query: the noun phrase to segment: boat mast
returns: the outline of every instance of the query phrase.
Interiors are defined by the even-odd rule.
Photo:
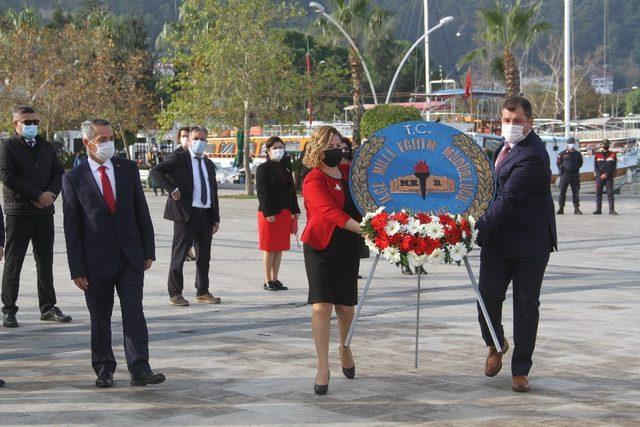
[[[424,33],[427,34],[424,39],[425,51],[425,90],[427,106],[427,121],[431,120],[430,119],[430,96],[429,96],[431,92],[430,87],[430,69],[429,50],[428,19],[428,0],[423,0],[424,18]]]
[[[569,138],[571,128],[570,119],[571,121],[570,112],[570,104],[571,96],[570,98],[571,78],[570,69],[571,25],[571,0],[564,0],[564,107],[565,137]]]

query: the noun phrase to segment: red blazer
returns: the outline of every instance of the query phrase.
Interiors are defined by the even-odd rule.
[[[345,193],[346,189],[340,179],[334,179],[323,172],[317,167],[307,174],[304,180],[302,189],[307,221],[301,240],[316,250],[322,250],[326,248],[336,227],[343,228],[351,217],[343,210],[345,202]],[[349,166],[340,164],[339,167],[344,179],[348,179]]]

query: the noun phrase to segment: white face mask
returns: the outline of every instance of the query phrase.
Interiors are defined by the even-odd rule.
[[[567,149],[569,150],[573,150],[575,148],[575,144],[567,144]]]
[[[110,159],[114,156],[115,152],[115,146],[113,141],[104,141],[106,142],[96,143],[96,149],[94,154],[100,161],[104,162]]]
[[[182,146],[186,146],[188,143],[188,137],[186,136],[180,138],[180,142]]]
[[[202,140],[193,140],[191,145],[191,149],[195,155],[199,157],[203,155],[205,150],[206,144],[206,142]]]
[[[502,123],[502,135],[508,143],[515,144],[519,142],[524,139],[523,131],[524,127],[519,125],[508,124]]]
[[[283,157],[285,153],[284,149],[280,148],[269,149],[270,158],[274,161],[280,161]]]

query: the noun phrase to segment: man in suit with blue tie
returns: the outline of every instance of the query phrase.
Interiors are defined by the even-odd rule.
[[[539,297],[544,274],[551,252],[557,248],[556,228],[553,201],[550,188],[551,179],[550,160],[544,143],[533,130],[532,106],[528,100],[520,96],[511,96],[504,101],[502,111],[502,134],[505,140],[503,145],[495,155],[495,181],[496,191],[494,199],[476,225],[478,232],[477,242],[481,246],[479,287],[489,313],[490,318],[502,348],[501,353],[494,347],[489,330],[480,311],[479,318],[483,339],[490,350],[485,365],[485,374],[491,377],[496,375],[502,367],[502,357],[509,347],[501,324],[503,303],[509,283],[513,282],[514,328],[514,349],[511,363],[512,377],[512,389],[517,392],[529,391],[528,379],[536,339],[539,315]]]
[[[215,167],[212,161],[204,155],[207,141],[207,130],[200,126],[194,126],[189,129],[188,148],[181,152],[175,151],[171,157],[151,170],[151,175],[170,195],[167,200],[164,218],[174,222],[174,232],[168,284],[170,304],[177,306],[186,306],[190,304],[182,295],[184,286],[183,263],[195,239],[196,257],[196,303],[219,304],[221,299],[212,295],[209,290],[209,273],[212,237],[219,229],[220,217]]]
[[[93,119],[83,123],[81,128],[83,140],[88,156],[81,165],[65,174],[62,181],[63,193],[64,228],[68,260],[71,276],[77,287],[84,291],[91,322],[91,337],[92,365],[97,375],[96,386],[101,388],[112,387],[116,363],[111,344],[111,319],[115,288],[120,299],[124,338],[124,348],[131,379],[130,385],[143,386],[162,383],[166,377],[162,374],[154,374],[149,366],[148,333],[142,305],[143,293],[144,271],[150,268],[155,257],[154,230],[140,180],[138,170],[134,162],[114,156],[113,132],[109,122],[102,119]]]

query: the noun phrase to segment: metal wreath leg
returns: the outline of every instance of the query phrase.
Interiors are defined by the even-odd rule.
[[[421,267],[419,267],[418,270],[417,294],[417,299],[416,322],[416,327],[415,350],[415,357],[414,364],[416,370],[418,367],[419,339],[419,334],[420,314],[420,310],[421,306],[420,305],[421,283]]]
[[[358,303],[357,309],[353,319],[351,323],[347,337],[345,341],[345,347],[349,347],[354,333],[355,327],[359,317],[367,295],[377,264],[381,255],[377,254],[374,260],[370,271],[362,294]]]
[[[468,274],[477,297],[478,302],[480,306],[482,314],[489,329],[494,345],[498,352],[502,352],[502,348],[498,340],[490,318],[487,311],[485,304],[480,293],[479,288],[469,262],[467,256],[464,256],[463,258]]]

